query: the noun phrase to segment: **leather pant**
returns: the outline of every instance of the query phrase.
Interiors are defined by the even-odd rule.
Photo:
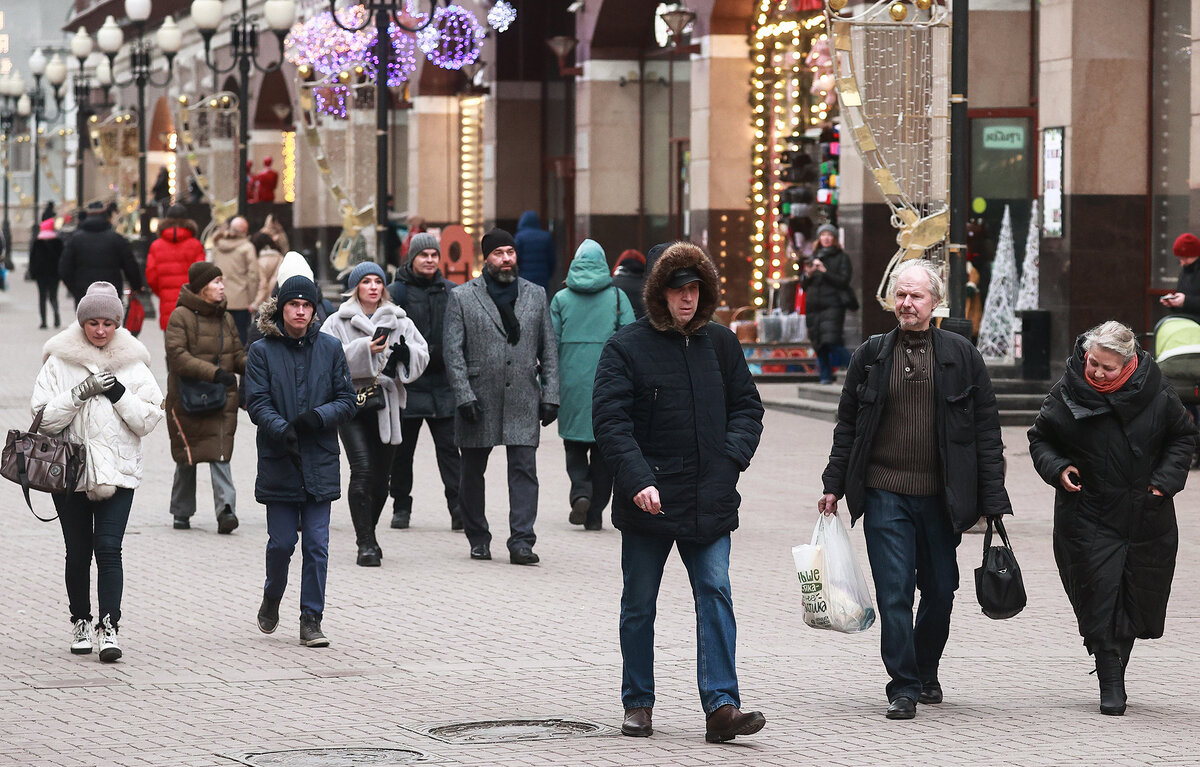
[[[347,497],[358,546],[378,546],[375,530],[383,508],[388,498],[389,482],[395,446],[383,443],[379,437],[377,412],[366,412],[337,427],[351,468]]]

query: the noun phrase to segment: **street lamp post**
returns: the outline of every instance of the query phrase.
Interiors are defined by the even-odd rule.
[[[86,147],[89,137],[88,120],[92,113],[92,87],[91,78],[94,74],[97,82],[105,94],[107,104],[107,88],[112,82],[110,65],[107,58],[101,58],[95,67],[89,67],[88,60],[93,51],[94,41],[81,26],[72,38],[70,44],[70,51],[78,63],[78,69],[73,80],[76,111],[76,126],[77,144],[75,174],[75,182],[77,207],[84,208],[86,204],[84,189],[85,174],[84,159]]]
[[[284,39],[295,18],[295,4],[293,0],[267,0],[263,7],[263,18],[277,38],[279,53],[278,59],[267,66],[260,65],[257,60],[258,48],[258,16],[248,13],[247,0],[241,0],[241,12],[232,16],[231,41],[233,60],[227,68],[217,67],[211,56],[211,41],[223,16],[223,0],[194,0],[191,5],[191,17],[203,38],[205,54],[205,62],[215,75],[227,74],[237,68],[239,75],[239,109],[238,214],[244,217],[247,212],[247,177],[249,130],[249,86],[252,67],[265,74],[278,70],[284,61]]]
[[[136,86],[138,127],[138,186],[140,233],[143,238],[147,236],[147,211],[146,126],[145,91],[147,86],[164,87],[172,79],[174,57],[182,45],[182,34],[172,17],[167,16],[156,35],[156,41],[167,62],[166,76],[158,82],[151,75],[151,43],[145,36],[145,23],[151,12],[151,0],[125,0],[125,12],[136,28],[137,36],[130,50],[131,82]],[[104,24],[97,32],[97,43],[107,57],[111,71],[116,56],[124,42],[124,33],[112,16],[108,16]],[[121,88],[131,83],[115,83]]]
[[[61,116],[63,94],[60,87],[66,80],[66,65],[59,54],[55,53],[48,61],[41,49],[35,49],[29,60],[30,69],[34,79],[33,88],[18,100],[18,112],[23,116],[30,116],[32,120],[30,138],[33,150],[32,174],[33,186],[32,209],[32,220],[33,235],[35,238],[39,227],[40,161],[39,136],[42,122],[53,122]],[[51,86],[55,103],[55,112],[53,116],[46,115],[46,100],[41,87],[41,83],[43,76]]]
[[[0,128],[3,132],[4,140],[4,188],[3,197],[4,213],[2,234],[4,241],[3,257],[5,268],[11,271],[14,267],[11,258],[11,229],[9,215],[9,171],[11,167],[11,152],[12,134],[16,123],[18,99],[24,90],[23,80],[16,70],[12,70],[9,75],[0,79]]]

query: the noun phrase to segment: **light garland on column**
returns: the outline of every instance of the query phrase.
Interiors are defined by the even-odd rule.
[[[483,99],[479,96],[470,96],[460,99],[460,218],[463,227],[473,239],[482,218],[481,176],[482,172],[482,133]]]
[[[283,167],[281,177],[284,201],[288,203],[294,203],[296,194],[296,131],[282,131],[281,139],[283,156]]]

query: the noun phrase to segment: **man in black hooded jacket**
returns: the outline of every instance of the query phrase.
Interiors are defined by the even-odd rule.
[[[684,241],[668,246],[649,272],[644,293],[647,316],[613,334],[600,356],[593,394],[593,424],[596,441],[614,474],[613,525],[621,530],[624,585],[621,603],[620,637],[623,660],[622,702],[626,713],[621,732],[638,738],[652,735],[654,615],[663,568],[672,548],[677,548],[691,579],[697,612],[699,685],[708,742],[721,742],[760,731],[766,720],[760,712],[741,712],[734,658],[736,631],[728,572],[731,532],[738,527],[738,477],[748,466],[760,441],[763,407],[735,336],[726,328],[709,322],[720,296],[718,271],[702,249]]]
[[[76,233],[67,240],[59,265],[59,273],[64,284],[74,297],[77,304],[93,282],[104,281],[115,285],[120,295],[125,279],[133,292],[141,291],[144,284],[140,268],[126,239],[114,230],[109,220],[103,203],[93,202],[87,208],[88,216],[80,225]]]

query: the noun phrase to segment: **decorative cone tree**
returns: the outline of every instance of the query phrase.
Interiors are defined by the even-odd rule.
[[[1039,309],[1039,266],[1040,244],[1038,216],[1038,204],[1035,199],[1032,205],[1020,283],[1020,289],[1016,304],[1016,311]]]
[[[1017,288],[1014,242],[1009,208],[1006,206],[991,280],[981,324],[978,345],[979,351],[985,359],[1008,362],[1013,358],[1013,340],[1015,316],[1015,295]]]

